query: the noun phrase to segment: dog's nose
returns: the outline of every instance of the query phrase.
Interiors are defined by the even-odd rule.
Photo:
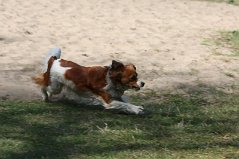
[[[141,80],[141,87],[144,87],[145,83],[146,82],[142,82]]]

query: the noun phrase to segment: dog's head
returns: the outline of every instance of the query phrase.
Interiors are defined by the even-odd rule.
[[[110,78],[112,81],[116,86],[120,86],[124,88],[125,89],[133,89],[138,90],[145,85],[145,83],[141,81],[138,81],[138,75],[136,71],[136,68],[133,64],[129,64],[125,65],[123,63],[113,60],[111,66],[109,73]]]

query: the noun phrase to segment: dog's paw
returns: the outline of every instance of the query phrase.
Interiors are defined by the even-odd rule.
[[[144,114],[144,110],[143,106],[136,106],[133,108],[133,112],[134,111],[136,115],[143,115]]]
[[[141,110],[143,111],[141,111],[136,115],[145,115],[146,114],[145,111]]]
[[[44,97],[43,95],[42,100],[47,103],[48,101],[49,103],[49,98],[45,96]]]
[[[144,110],[144,107],[143,106],[139,106],[138,105],[139,109]]]

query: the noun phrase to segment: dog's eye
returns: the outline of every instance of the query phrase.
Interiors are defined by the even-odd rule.
[[[130,81],[134,81],[137,80],[137,76],[134,76],[130,78]]]

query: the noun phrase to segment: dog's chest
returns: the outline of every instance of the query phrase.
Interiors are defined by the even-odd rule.
[[[112,85],[108,85],[103,89],[107,91],[107,93],[109,93],[112,97],[113,98],[117,99],[121,97],[123,95],[124,91],[123,89],[117,89],[111,86]]]

